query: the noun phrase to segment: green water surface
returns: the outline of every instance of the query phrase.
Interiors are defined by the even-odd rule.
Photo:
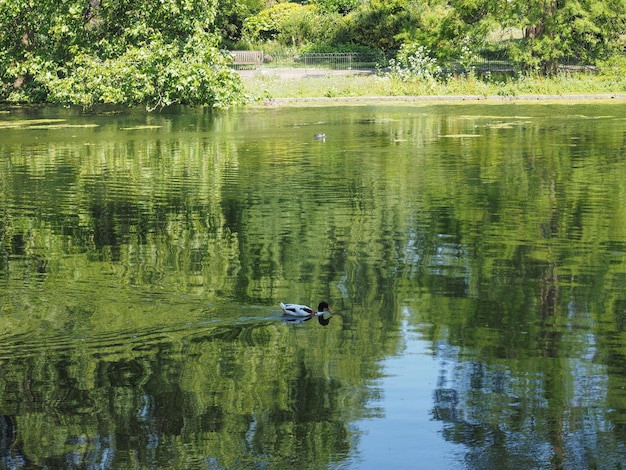
[[[59,109],[6,109],[0,116],[0,468],[415,469],[623,468],[626,458],[626,108],[622,103],[519,105],[399,105],[235,110],[218,114],[199,109],[178,109],[149,114],[137,111],[83,113]],[[327,300],[335,310],[328,325],[283,322],[278,301],[312,304]]]

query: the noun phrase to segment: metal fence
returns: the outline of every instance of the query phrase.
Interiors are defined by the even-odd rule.
[[[387,57],[382,53],[347,52],[345,53],[314,53],[292,54],[280,54],[264,53],[261,68],[301,69],[360,70],[388,70],[389,60],[394,55]],[[444,73],[461,73],[473,70],[479,73],[492,72],[499,72],[510,73],[514,71],[514,64],[507,55],[505,51],[489,51],[485,50],[478,54],[475,61],[470,64],[450,63],[444,67]],[[583,65],[572,59],[562,61],[561,67],[566,68],[579,67]]]
[[[464,73],[472,70],[479,73],[490,72],[512,72],[514,69],[514,64],[504,51],[483,51],[476,55],[476,56],[472,62],[468,64],[463,64],[453,61],[447,64],[444,68],[444,72],[455,73]]]
[[[269,68],[292,68],[346,70],[363,70],[374,69],[385,64],[385,60],[382,54],[349,52],[345,53],[307,53],[294,55],[290,54],[264,54],[264,67]]]
[[[387,70],[390,58],[381,53],[345,52],[347,53],[315,53],[293,54],[280,54],[264,53],[262,68],[299,69],[357,70]],[[512,69],[512,63],[504,55],[484,54],[470,67],[476,70],[483,70]],[[446,71],[453,72],[460,72],[465,71],[460,64],[451,63],[446,67]]]

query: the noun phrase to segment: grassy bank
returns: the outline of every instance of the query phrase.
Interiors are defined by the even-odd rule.
[[[336,74],[320,71],[297,74],[281,72],[269,69],[242,75],[247,93],[256,101],[275,98],[305,98],[378,97],[422,96],[426,97],[443,96],[514,97],[525,95],[597,95],[626,93],[626,78],[620,74],[564,73],[549,77],[528,75],[502,75],[490,74],[479,76],[474,74],[433,79],[404,81],[390,74]]]

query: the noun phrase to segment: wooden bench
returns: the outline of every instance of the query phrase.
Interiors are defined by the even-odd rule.
[[[260,66],[263,62],[263,51],[254,51],[242,50],[240,51],[231,51],[231,55],[233,56],[233,66],[239,66],[245,65]]]

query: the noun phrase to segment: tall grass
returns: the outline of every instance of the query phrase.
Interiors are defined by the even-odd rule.
[[[560,95],[617,94],[626,93],[626,75],[617,73],[563,72],[550,77],[530,74],[483,74],[441,75],[435,78],[406,80],[393,73],[364,75],[339,75],[317,71],[315,75],[286,78],[278,71],[265,71],[261,70],[244,77],[244,85],[249,96],[254,101],[273,98],[358,97],[426,96],[476,96],[480,97],[497,96],[544,95]]]

